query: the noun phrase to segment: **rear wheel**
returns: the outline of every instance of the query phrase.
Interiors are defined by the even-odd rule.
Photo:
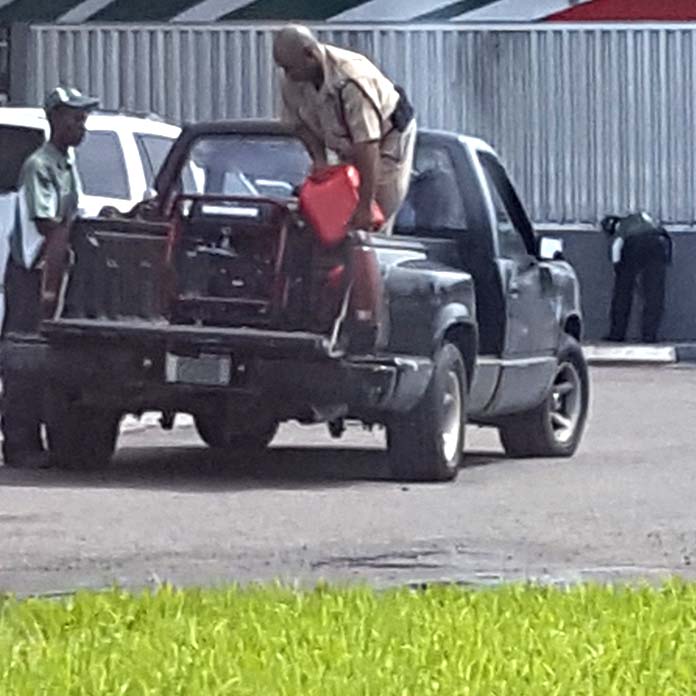
[[[452,344],[446,343],[435,358],[434,370],[427,391],[418,405],[408,413],[394,415],[388,424],[387,433],[391,470],[396,479],[406,481],[446,481],[454,479],[462,462],[465,438],[467,380],[465,367],[460,351]]]
[[[552,387],[544,402],[531,411],[508,418],[499,428],[501,441],[507,454],[513,457],[569,457],[574,454],[581,440],[585,427],[589,405],[589,372],[581,347],[574,338],[567,337],[558,357],[558,363]]]
[[[122,414],[112,409],[106,409],[85,406],[73,400],[68,392],[60,388],[53,387],[48,390],[45,419],[46,430],[51,461],[57,467],[79,470],[94,470],[107,466],[112,458],[116,448]]]

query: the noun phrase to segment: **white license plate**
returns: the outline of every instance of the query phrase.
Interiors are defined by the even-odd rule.
[[[196,357],[182,356],[167,352],[165,367],[165,375],[167,383],[174,383],[213,386],[225,386],[230,384],[232,368],[232,361],[230,356],[210,355],[206,354]]]

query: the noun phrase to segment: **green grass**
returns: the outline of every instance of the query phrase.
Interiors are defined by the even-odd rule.
[[[453,587],[418,592],[402,590],[378,593],[368,589],[330,589],[323,587],[304,593],[282,588],[179,591],[166,587],[156,593],[133,595],[120,591],[80,595],[64,601],[7,599],[0,604],[0,692],[1,696],[143,695],[342,696],[352,694],[383,696],[470,695],[663,696],[696,694],[696,586],[674,581],[659,589],[581,586],[568,590],[514,586],[471,592]]]

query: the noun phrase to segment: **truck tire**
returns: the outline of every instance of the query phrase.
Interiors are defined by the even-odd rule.
[[[116,410],[89,407],[74,403],[66,392],[58,388],[50,388],[47,397],[45,419],[46,431],[51,462],[56,467],[75,470],[93,470],[105,467],[110,463],[116,448],[122,414]]]
[[[230,426],[229,422],[219,414],[209,413],[194,414],[194,420],[197,431],[202,440],[212,449],[243,453],[247,455],[252,454],[260,454],[265,450],[274,438],[278,428],[278,422],[273,419],[267,419],[260,422],[250,429],[246,430],[237,430]]]
[[[590,387],[588,366],[580,345],[573,337],[565,336],[558,357],[558,363],[552,387],[546,399],[537,407],[525,413],[507,418],[499,427],[500,439],[507,455],[514,458],[555,457],[569,457],[574,454],[581,440],[588,415]]]
[[[405,414],[392,417],[387,428],[387,438],[391,471],[396,480],[430,482],[449,481],[456,477],[463,458],[466,420],[467,378],[465,366],[460,352],[455,345],[446,342],[437,354],[430,383],[424,396],[414,409]]]

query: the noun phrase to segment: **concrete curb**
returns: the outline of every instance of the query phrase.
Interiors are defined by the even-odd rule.
[[[696,363],[696,344],[693,344],[680,344],[675,346],[677,357],[677,362],[684,363]]]
[[[641,345],[589,344],[582,347],[589,365],[627,365],[665,365],[674,364],[680,361],[680,355],[676,345]],[[696,345],[693,349],[694,359],[696,359]]]

